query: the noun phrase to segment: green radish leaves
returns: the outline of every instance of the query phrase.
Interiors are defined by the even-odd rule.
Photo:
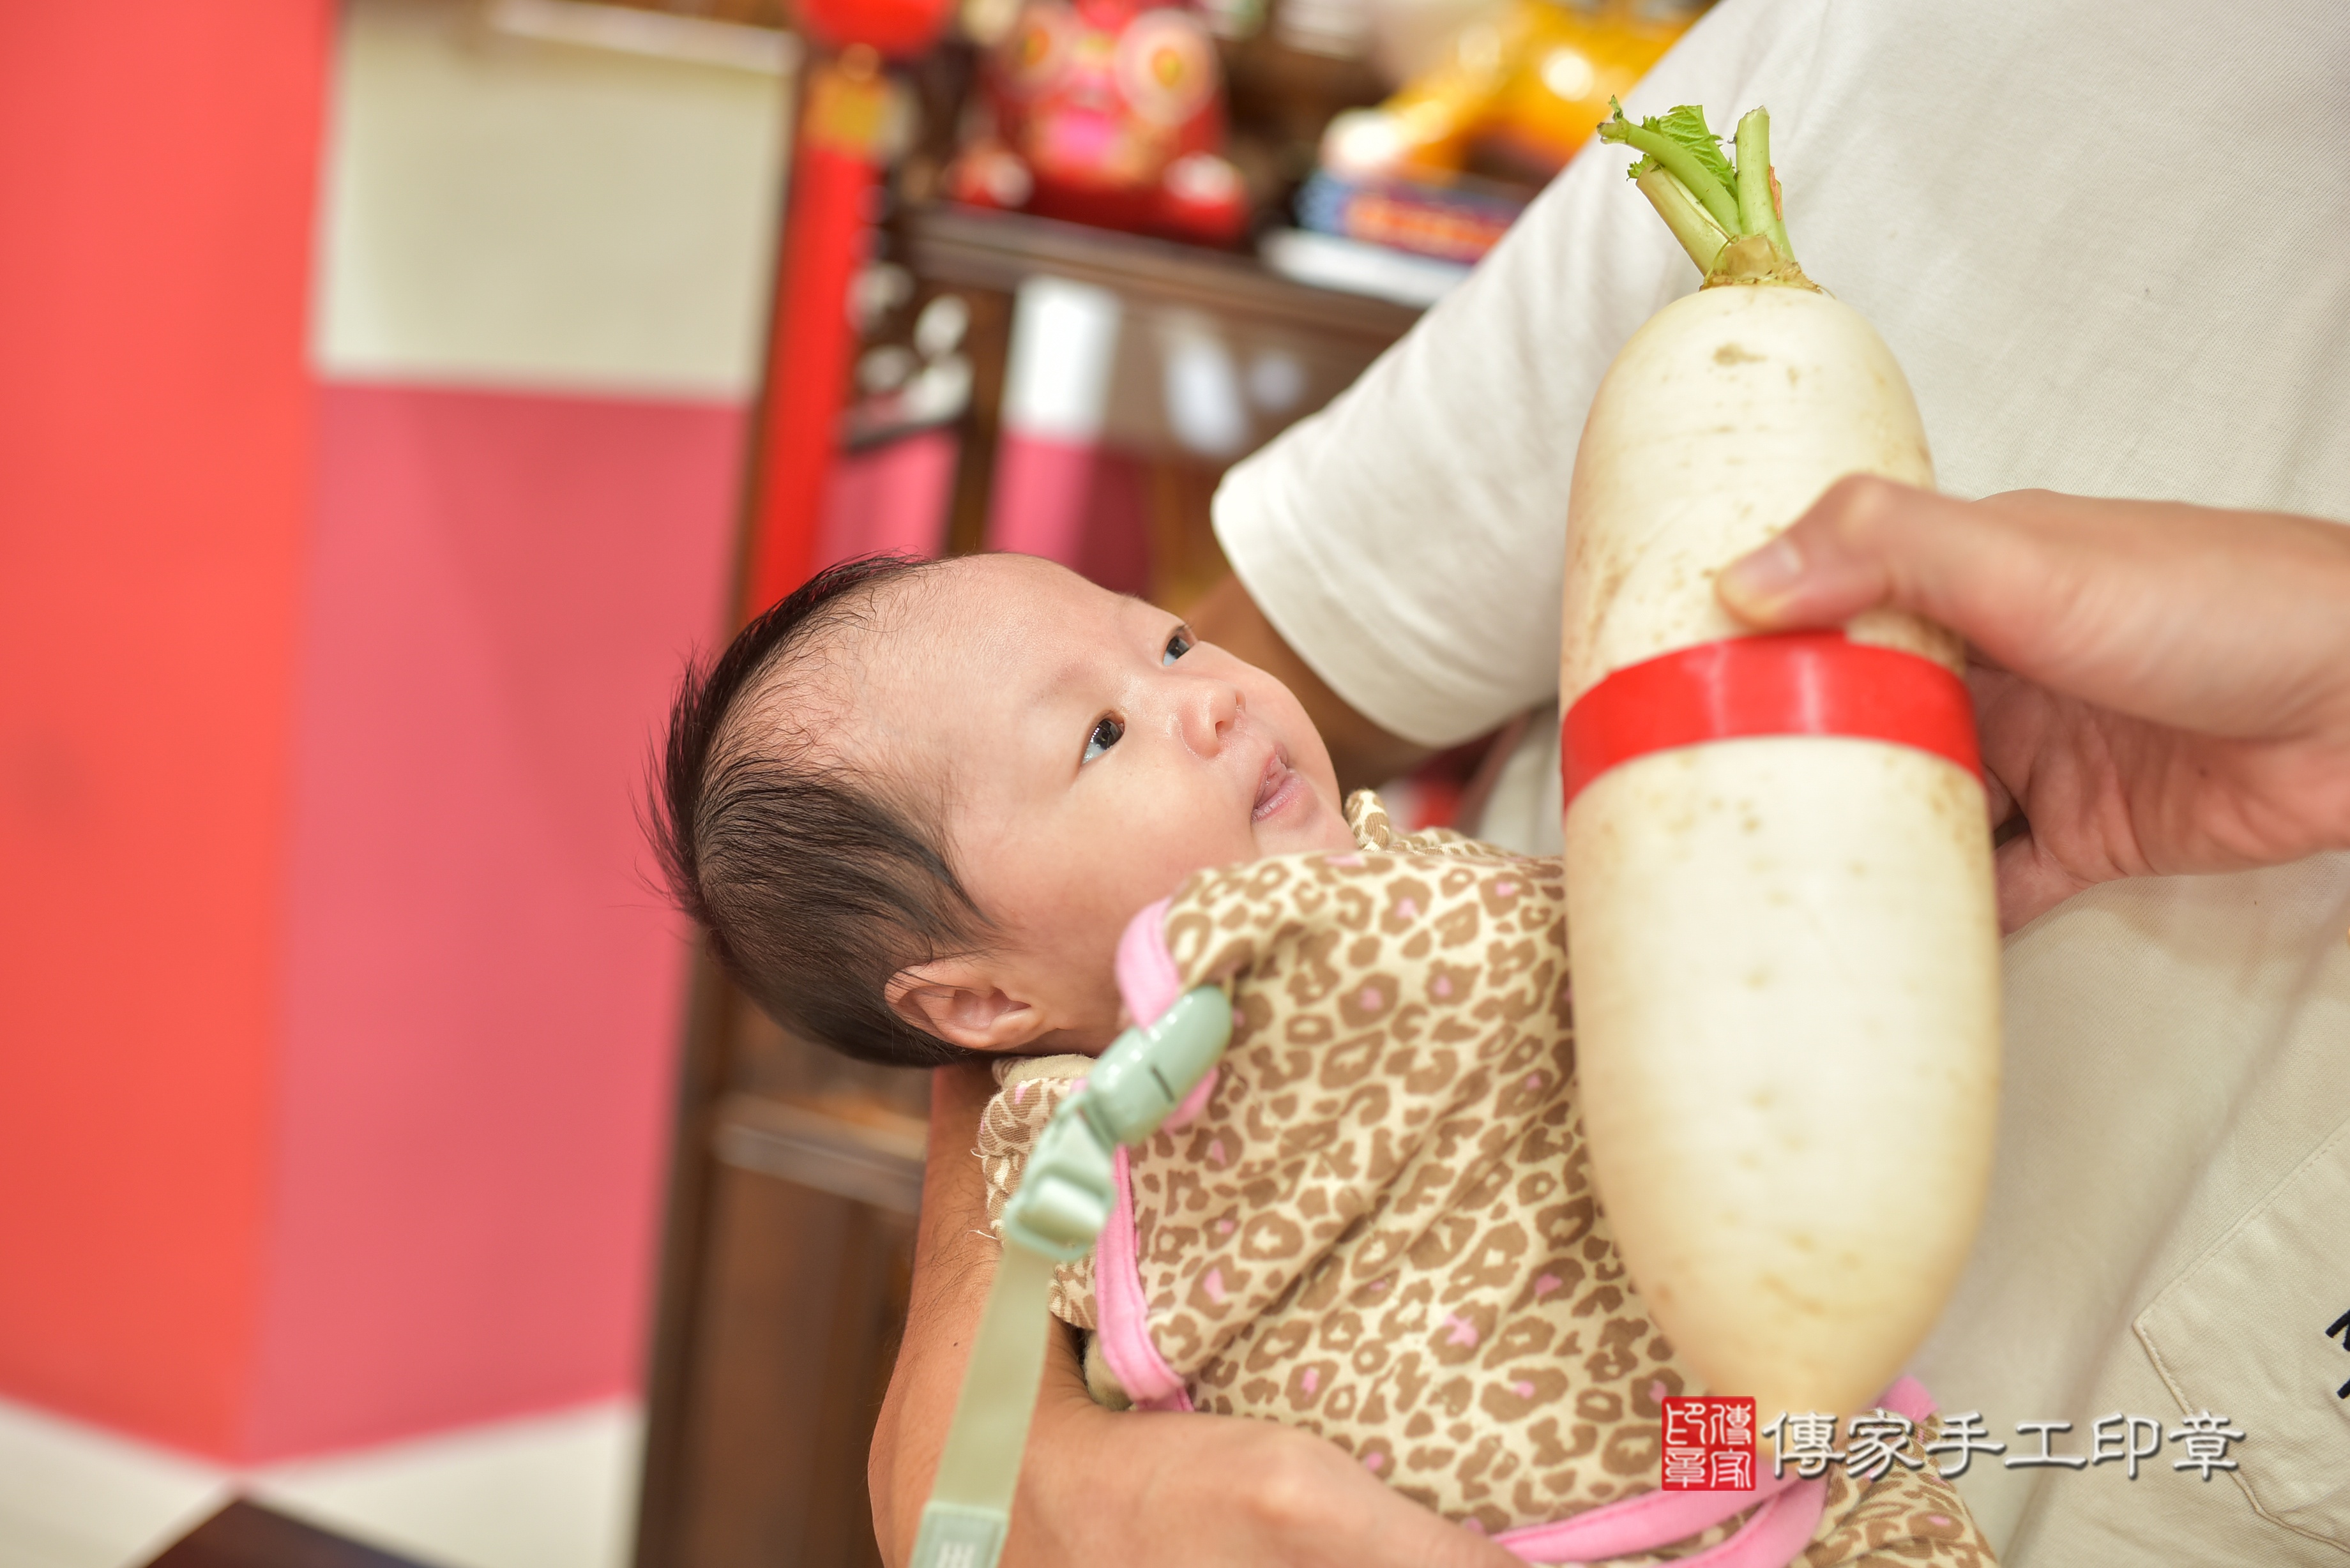
[[[1614,118],[1599,126],[1599,136],[1605,141],[1622,142],[1629,140],[1628,132],[1635,129],[1666,138],[1682,149],[1726,190],[1735,189],[1735,177],[1731,163],[1721,149],[1721,139],[1711,132],[1701,105],[1683,105],[1635,124],[1625,118],[1619,101],[1610,99]],[[1627,173],[1634,179],[1660,164],[1652,153],[1635,163]]]
[[[1666,114],[1636,124],[1624,117],[1619,104],[1611,99],[1614,116],[1597,129],[1602,140],[1627,144],[1646,155],[1632,171],[1635,181],[1659,173],[1671,177],[1728,237],[1741,233],[1735,190],[1735,175],[1698,106],[1681,106]]]

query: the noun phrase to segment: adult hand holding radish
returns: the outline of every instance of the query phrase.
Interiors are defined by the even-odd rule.
[[[1966,1260],[1990,1176],[1999,1064],[1999,961],[1989,840],[1957,639],[1911,613],[1873,607],[1824,636],[1755,636],[1728,617],[1711,587],[1719,569],[1778,531],[1837,477],[1856,471],[1930,484],[1927,441],[1900,368],[1867,322],[1810,282],[1794,258],[1769,159],[1769,117],[1758,108],[1739,122],[1733,167],[1694,105],[1634,125],[1618,113],[1599,133],[1645,154],[1630,173],[1705,277],[1705,287],[1662,308],[1623,347],[1596,393],[1577,451],[1569,502],[1560,683],[1565,857],[1578,1061],[1594,1172],[1627,1266],[1659,1324],[1713,1393],[1753,1397],[1765,1432],[1782,1412],[1858,1410],[1891,1381],[1933,1324]],[[1905,1168],[1936,1173],[1930,1184],[1893,1180]]]
[[[2002,925],[2013,930],[2085,887],[2124,877],[2224,871],[2271,865],[2350,845],[2350,527],[2282,514],[2016,492],[1970,504],[1880,480],[1857,476],[1835,484],[1779,539],[1734,563],[1717,581],[1721,600],[1746,623],[1766,631],[1831,626],[1883,607],[1922,616],[1966,637],[1992,815],[2022,828],[1996,852]]]

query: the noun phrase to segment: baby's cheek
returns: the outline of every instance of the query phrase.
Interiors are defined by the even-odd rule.
[[[1122,864],[1104,872],[1101,885],[1110,895],[1101,906],[1101,919],[1112,945],[1135,916],[1146,908],[1178,892],[1195,873],[1257,857],[1243,834],[1236,846],[1230,837],[1203,831],[1181,832],[1181,823],[1161,823],[1159,835],[1150,844],[1128,847]]]

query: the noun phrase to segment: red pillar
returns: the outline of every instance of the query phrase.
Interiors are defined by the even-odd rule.
[[[816,569],[817,535],[856,336],[848,316],[849,289],[870,248],[869,205],[875,194],[889,88],[872,47],[853,45],[837,57],[823,58],[811,69],[795,148],[782,244],[752,488],[745,614],[756,614],[793,590]]]
[[[312,399],[304,346],[316,162],[330,15],[322,0],[0,5],[0,1392],[212,1453],[237,1449],[263,1257],[299,567],[308,513]]]

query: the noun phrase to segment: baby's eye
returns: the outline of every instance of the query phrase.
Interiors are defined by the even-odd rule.
[[[1081,762],[1090,763],[1103,754],[1122,738],[1125,727],[1122,721],[1114,716],[1105,716],[1097,721],[1089,734]]]
[[[1191,650],[1195,644],[1187,628],[1179,628],[1170,635],[1162,655],[1162,665],[1170,665]]]

